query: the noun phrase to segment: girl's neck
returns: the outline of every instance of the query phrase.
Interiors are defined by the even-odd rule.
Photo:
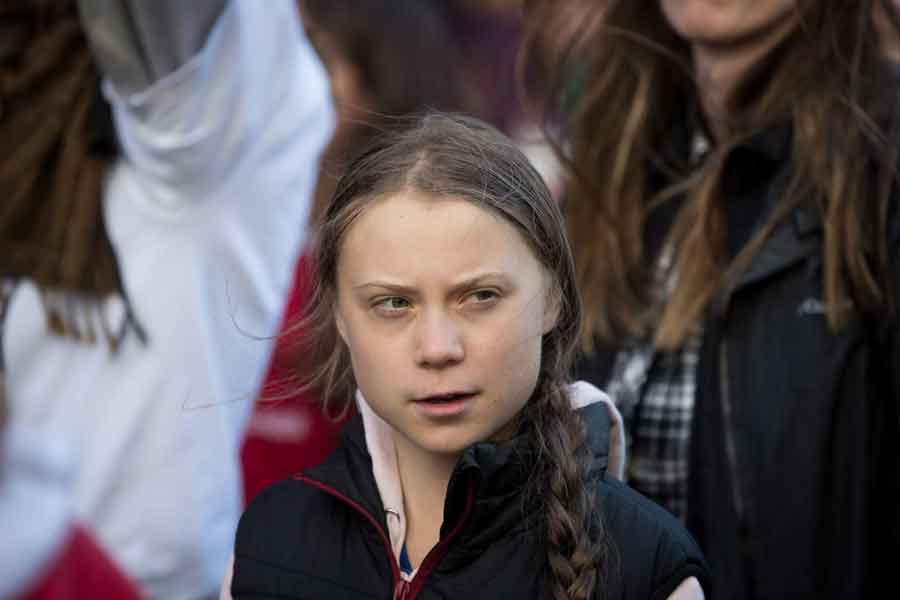
[[[394,432],[398,468],[403,492],[404,511],[406,518],[406,547],[409,558],[414,567],[418,566],[429,550],[437,544],[444,515],[444,507],[449,479],[459,456],[449,454],[441,454],[425,452],[414,445],[401,434]]]
[[[695,43],[692,47],[693,66],[698,88],[701,107],[714,140],[721,141],[728,136],[729,107],[735,93],[741,82],[756,65],[771,51],[775,48],[796,25],[795,19],[785,19],[783,23],[762,34],[754,40],[749,40],[737,45],[718,45]]]

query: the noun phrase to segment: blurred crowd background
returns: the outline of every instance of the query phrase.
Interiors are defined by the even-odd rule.
[[[492,124],[520,145],[560,201],[587,179],[609,174],[627,192],[631,167],[642,161],[672,180],[675,162],[647,142],[662,117],[698,103],[682,83],[672,85],[674,103],[643,106],[648,139],[630,137],[632,155],[619,156],[619,138],[595,148],[592,132],[566,130],[564,151],[605,164],[587,177],[568,176],[544,133],[560,134],[553,117],[569,108],[574,99],[621,98],[620,113],[576,112],[573,124],[599,123],[624,137],[635,129],[626,117],[641,109],[613,80],[615,74],[652,101],[669,98],[650,94],[676,78],[626,32],[609,46],[630,49],[607,80],[591,58],[552,76],[541,62],[521,60],[523,39],[535,44],[535,55],[579,54],[579,32],[593,31],[607,1],[435,0],[4,0],[0,4],[0,322],[4,387],[0,388],[0,599],[151,598],[181,599],[216,597],[240,510],[265,487],[322,460],[336,445],[349,414],[324,414],[316,390],[302,390],[305,326],[301,318],[312,295],[310,254],[317,224],[349,159],[381,131],[427,109],[468,113]],[[897,439],[885,414],[896,412],[897,327],[860,367],[856,344],[834,344],[823,327],[794,336],[815,345],[811,370],[834,375],[835,421],[823,419],[821,444],[807,454],[816,458],[815,482],[805,491],[822,501],[815,521],[834,524],[835,539],[860,540],[833,512],[859,502],[891,516],[882,534],[896,545],[900,532],[895,510]],[[883,102],[866,82],[889,82],[888,69],[859,73],[854,67],[900,62],[899,22],[867,0],[873,9],[845,31],[866,32],[873,17],[878,41],[852,38],[855,62],[831,69],[818,58],[844,52],[841,35],[806,46],[818,81],[833,70],[863,91],[851,103],[829,88],[802,133],[831,144],[813,169],[840,191],[897,156],[875,148],[869,114],[894,116],[896,101]],[[665,394],[693,396],[694,388],[674,392],[681,368],[695,368],[699,343],[689,322],[674,324],[684,351],[669,362],[651,360],[660,348],[630,346],[604,364],[581,363],[579,375],[602,384],[610,373],[622,399],[656,376]],[[872,277],[861,255],[875,247],[862,232],[871,220],[896,235],[894,204],[841,213],[852,224],[827,223],[842,244],[828,259],[853,272],[879,303],[887,278]],[[641,233],[659,234],[648,215],[665,202],[654,196],[645,213],[588,214],[606,227],[603,240],[586,217],[577,243],[637,262],[644,259]],[[667,198],[691,192],[710,167],[724,171],[749,135],[717,151],[697,136],[679,164],[684,185]],[[848,174],[832,166],[851,162],[834,141],[847,132],[873,159]],[[526,29],[525,11],[558,12],[568,11],[547,37]],[[813,354],[797,351],[789,366],[769,365],[781,378],[770,398],[793,392],[795,368]],[[848,392],[845,376],[870,383],[870,366],[886,356],[888,386]],[[756,431],[804,431],[810,411],[799,402],[802,420],[753,422]],[[707,295],[687,308],[705,319],[714,284],[700,270],[687,273]],[[855,2],[822,1],[821,20],[859,11]],[[810,556],[841,565],[845,557],[827,542],[810,545]],[[552,107],[524,101],[531,85],[553,86]],[[763,97],[793,120],[793,91]],[[833,310],[814,297],[796,299],[800,316]],[[640,23],[640,10],[618,1],[616,17]],[[685,448],[691,405],[674,419]],[[733,543],[735,565],[762,549]],[[855,397],[878,398],[877,412],[857,412]],[[689,48],[667,30],[658,34],[687,57]],[[758,225],[761,213],[738,213],[738,226]],[[749,167],[739,171],[742,190],[761,175]],[[782,75],[814,88],[813,78],[786,69]],[[826,479],[831,460],[852,479]],[[631,300],[626,289],[612,285],[606,298]],[[705,231],[681,240],[707,249]],[[856,567],[874,556],[850,547]],[[839,492],[872,484],[873,496]],[[828,136],[832,108],[845,117]],[[853,449],[851,458],[828,445],[836,440]],[[896,266],[884,250],[879,275]],[[643,414],[651,429],[672,424]],[[710,231],[723,236],[723,222],[710,218]],[[790,526],[767,539],[790,541]],[[634,284],[619,272],[603,282]],[[787,260],[797,260],[810,246],[796,246]],[[815,397],[812,383],[792,398]],[[592,88],[582,68],[596,67]],[[136,210],[126,198],[150,198]],[[804,370],[804,383],[824,379]],[[722,276],[726,263],[706,265]],[[694,232],[687,216],[678,231]],[[803,457],[813,444],[797,443]],[[593,296],[596,313],[607,308]]]

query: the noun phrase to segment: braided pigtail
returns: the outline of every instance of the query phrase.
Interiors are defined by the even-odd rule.
[[[588,600],[594,598],[597,585],[603,578],[599,570],[607,561],[607,548],[599,540],[604,539],[602,521],[594,509],[594,500],[586,484],[587,471],[591,458],[586,444],[584,424],[572,408],[561,383],[545,374],[540,379],[539,386],[523,417],[528,425],[528,435],[537,460],[536,472],[531,480],[532,492],[541,502],[545,517],[544,530],[544,543],[547,554],[547,569],[545,577],[546,597],[555,600]]]

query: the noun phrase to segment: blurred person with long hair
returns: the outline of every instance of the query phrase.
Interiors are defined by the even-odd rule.
[[[571,168],[565,202],[585,308],[582,375],[607,388],[624,413],[630,436],[629,483],[685,520],[711,561],[714,598],[863,598],[892,584],[892,559],[900,548],[900,409],[900,336],[897,317],[900,274],[900,217],[897,213],[900,104],[897,57],[897,3],[887,0],[629,0],[529,2],[529,46],[542,61],[551,91],[547,108],[561,115],[560,150]]]
[[[3,341],[11,425],[28,427],[68,448],[73,464],[74,514],[149,597],[171,599],[204,598],[215,595],[241,507],[238,446],[271,349],[271,341],[286,297],[292,268],[303,239],[319,155],[330,133],[332,118],[325,73],[302,32],[293,2],[199,1],[75,0],[56,2],[17,0],[0,4],[0,188],[5,196],[0,217],[0,273],[7,310]]]

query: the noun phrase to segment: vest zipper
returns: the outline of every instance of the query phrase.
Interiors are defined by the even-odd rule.
[[[408,600],[411,587],[409,582],[401,578],[401,580],[397,582],[395,586],[393,595],[391,600]]]
[[[407,595],[405,589],[409,585],[402,579],[388,535],[374,517],[364,508],[359,504],[340,492],[326,484],[302,475],[295,475],[293,479],[306,483],[323,491],[353,508],[371,524],[379,535],[384,545],[388,555],[391,568],[394,587],[393,600],[407,600]]]
[[[463,514],[457,523],[447,536],[439,540],[437,545],[428,552],[420,565],[418,570],[409,585],[410,589],[409,595],[403,600],[414,600],[424,585],[427,578],[445,556],[453,539],[459,534],[471,514],[474,503],[475,489],[475,480],[470,477],[468,481],[468,488],[466,506]]]
[[[451,541],[457,536],[468,519],[474,505],[475,485],[474,479],[470,478],[468,482],[468,491],[465,511],[459,521],[447,536],[440,540],[437,545],[427,553],[412,581],[408,582],[402,578],[389,537],[375,518],[362,506],[337,490],[326,484],[302,475],[295,475],[294,479],[311,485],[338,499],[353,508],[371,524],[379,535],[383,543],[388,556],[392,572],[393,586],[392,600],[414,600],[423,586],[426,579],[447,553]]]
[[[730,389],[728,375],[728,357],[727,342],[723,339],[720,344],[719,359],[720,394],[722,409],[724,437],[727,461],[729,466],[730,477],[733,490],[733,501],[741,532],[745,527],[745,505],[738,475],[738,464],[736,444],[733,429],[733,408],[730,395]]]

